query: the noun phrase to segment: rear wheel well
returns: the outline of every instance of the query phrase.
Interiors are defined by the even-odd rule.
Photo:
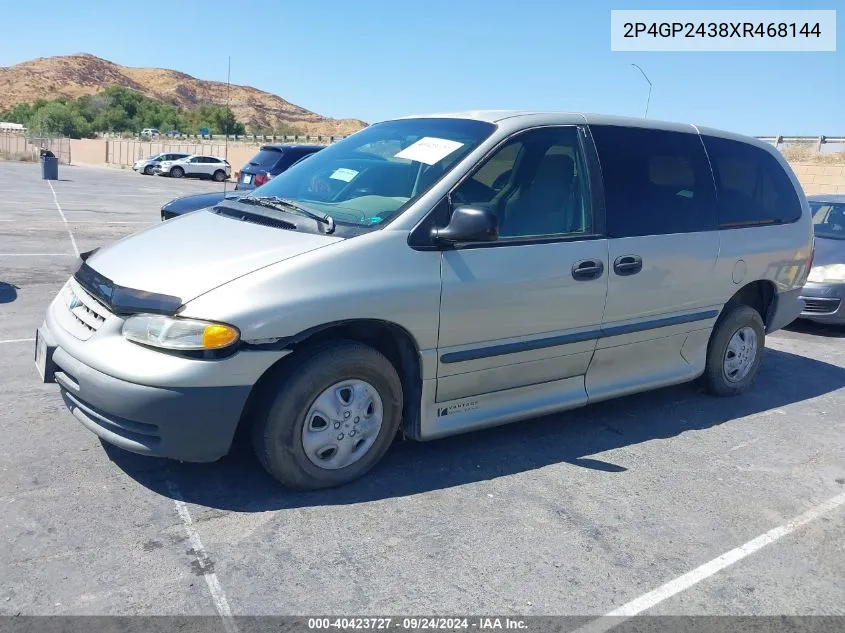
[[[348,340],[360,342],[377,350],[391,362],[400,378],[403,392],[403,418],[401,427],[405,435],[417,438],[420,421],[420,405],[422,385],[420,355],[414,340],[404,328],[389,322],[372,319],[348,321],[330,324],[309,330],[293,338],[288,347],[294,351],[276,363],[263,374],[253,387],[239,425],[238,436],[244,436],[254,418],[266,404],[268,396],[272,394],[272,387],[285,377],[315,345],[334,340]]]
[[[771,316],[771,311],[774,305],[774,299],[776,292],[775,286],[773,282],[765,280],[757,280],[746,285],[736,292],[726,304],[726,308],[735,305],[746,305],[756,310],[759,314],[765,325],[768,326]],[[728,310],[723,310],[724,315]]]

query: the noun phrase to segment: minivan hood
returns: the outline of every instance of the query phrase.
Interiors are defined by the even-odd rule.
[[[164,222],[97,251],[86,260],[86,265],[121,287],[177,297],[184,303],[221,285],[256,270],[278,262],[339,241],[343,238],[264,226],[222,216],[203,210]]]

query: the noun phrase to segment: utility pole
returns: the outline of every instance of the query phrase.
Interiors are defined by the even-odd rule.
[[[231,56],[228,57],[227,80],[227,99],[226,103],[227,109],[226,115],[224,147],[224,160],[228,161],[228,147],[229,125],[229,121],[228,114],[231,112],[230,107],[230,88],[231,66]],[[224,194],[226,193],[228,180],[228,177],[224,182]]]

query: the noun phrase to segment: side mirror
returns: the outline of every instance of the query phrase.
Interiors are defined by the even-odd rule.
[[[451,218],[447,226],[443,228],[432,228],[432,238],[435,242],[452,244],[459,242],[490,242],[498,239],[499,231],[497,218],[489,208],[474,206],[459,206],[453,209]]]

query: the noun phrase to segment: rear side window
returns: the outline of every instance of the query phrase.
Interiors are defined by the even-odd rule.
[[[268,169],[274,167],[282,156],[282,152],[275,149],[263,148],[254,156],[249,161],[250,165],[266,168]]]
[[[306,154],[289,150],[287,150],[279,156],[281,158],[275,166],[275,170],[279,171],[283,171],[287,169]]]
[[[801,204],[790,179],[776,158],[763,149],[739,141],[703,136],[703,140],[711,162],[717,187],[719,222],[720,227],[726,228],[765,224],[794,222],[801,216]]]
[[[622,237],[707,231],[716,229],[716,199],[712,175],[698,134],[615,126],[591,126],[602,172],[606,202],[607,230],[610,237]]]

